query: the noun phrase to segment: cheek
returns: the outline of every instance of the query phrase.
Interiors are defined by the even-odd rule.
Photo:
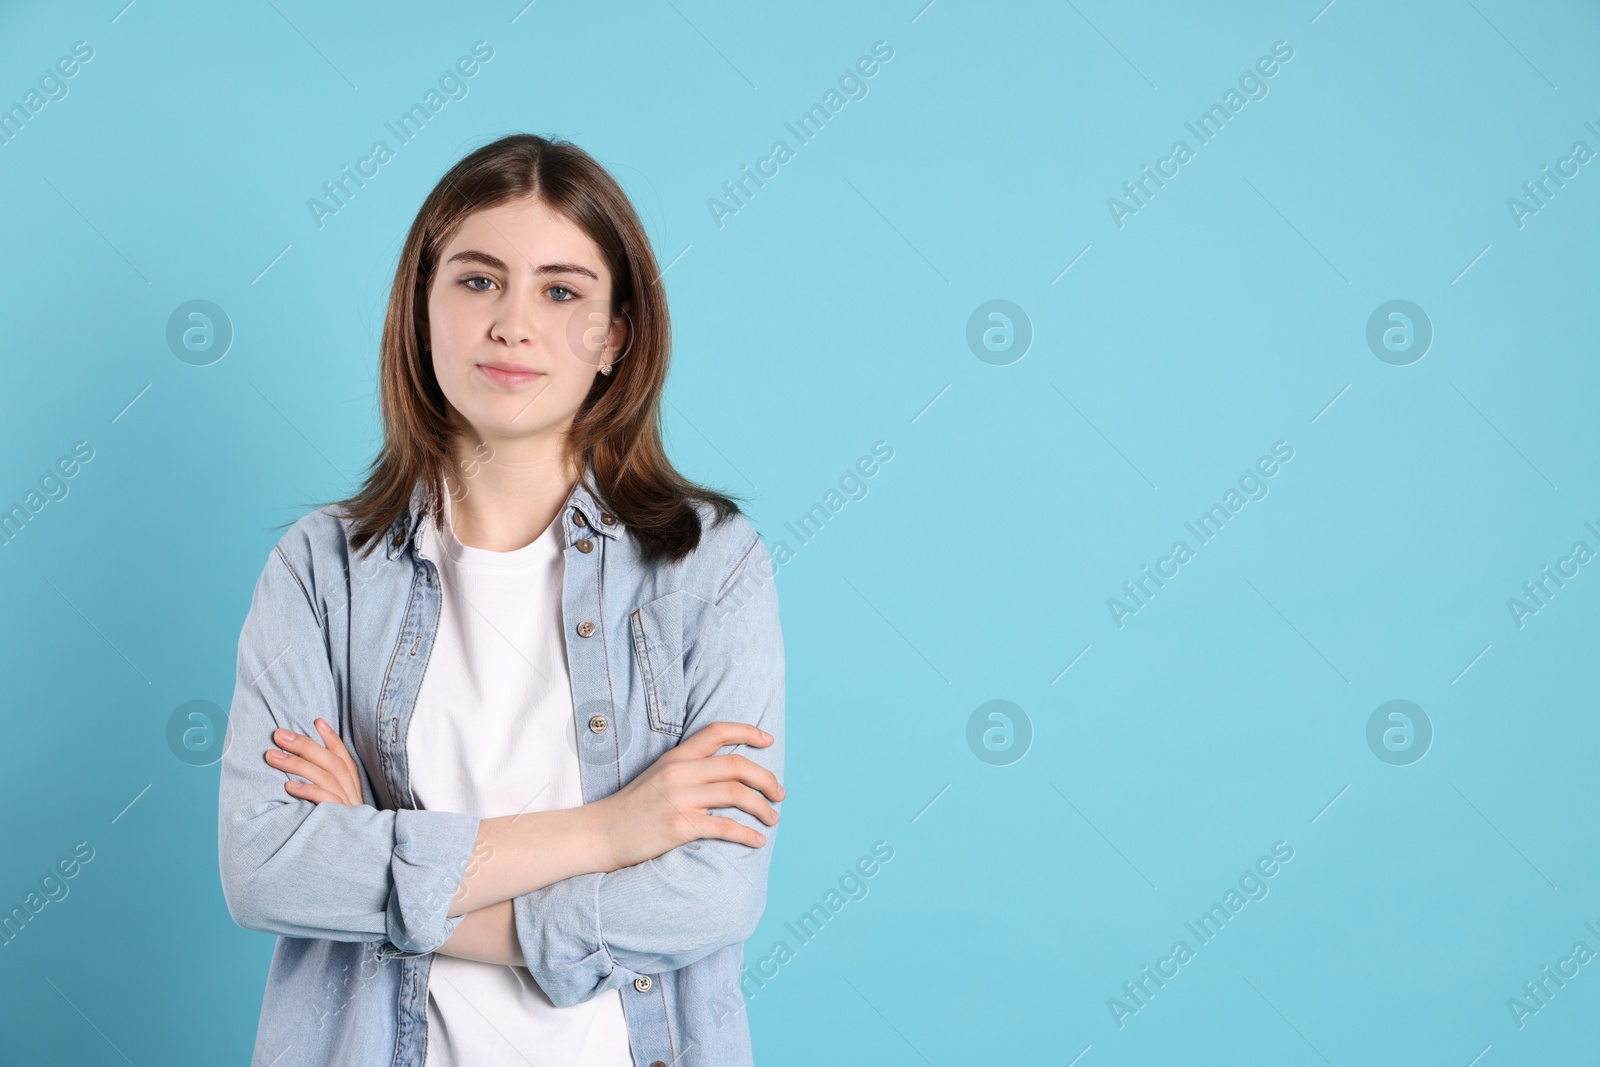
[[[551,386],[551,397],[557,401],[556,406],[564,410],[576,410],[587,396],[598,374],[590,367],[574,359],[568,359],[559,370]]]
[[[598,367],[600,360],[600,350],[605,340],[605,318],[595,309],[599,306],[591,300],[569,306],[551,305],[541,320],[541,328],[553,354],[560,359],[558,365],[562,370],[592,371]]]
[[[434,374],[442,389],[448,392],[458,388],[474,369],[473,361],[469,359],[462,345],[453,338],[447,324],[430,323],[431,352],[423,355],[423,359],[431,362]]]
[[[428,315],[429,333],[434,351],[444,350],[448,352],[458,350],[473,328],[475,312],[470,303],[435,294],[428,301]]]

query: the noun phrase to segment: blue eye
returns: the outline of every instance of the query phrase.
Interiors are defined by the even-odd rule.
[[[547,292],[554,293],[558,291],[568,294],[566,298],[558,298],[556,302],[569,302],[577,297],[576,293],[564,286],[557,285],[550,288]]]
[[[470,283],[477,281],[482,281],[492,285],[494,281],[484,276],[470,276],[461,280],[462,284],[466,286],[474,292],[485,292],[489,290],[474,286]]]

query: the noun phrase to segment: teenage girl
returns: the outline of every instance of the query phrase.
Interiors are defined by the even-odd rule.
[[[423,204],[404,244],[387,311],[380,361],[383,446],[358,494],[299,519],[270,555],[245,622],[221,785],[220,850],[228,907],[242,925],[280,934],[257,1037],[256,1062],[426,1065],[555,1064],[594,1067],[750,1064],[741,990],[742,945],[762,913],[782,766],[784,659],[769,554],[731,497],[685,481],[666,459],[658,421],[670,345],[665,295],[646,235],[625,193],[594,159],[569,143],[515,134],[473,152],[448,172]]]

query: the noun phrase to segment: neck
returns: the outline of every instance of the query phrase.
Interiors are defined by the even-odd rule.
[[[566,460],[563,440],[553,435],[522,438],[482,438],[472,430],[457,433],[452,445],[453,461],[445,489],[451,494],[451,514],[454,536],[465,546],[493,551],[513,551],[534,542],[550,525],[569,496],[579,474],[576,464]]]

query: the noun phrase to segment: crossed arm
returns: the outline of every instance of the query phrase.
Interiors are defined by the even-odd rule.
[[[527,966],[517,936],[512,902],[510,899],[468,913],[456,931],[437,951],[443,954],[494,964],[522,967]]]
[[[764,906],[771,843],[766,798],[781,800],[785,663],[765,548],[756,542],[745,562],[754,579],[742,581],[736,621],[703,632],[693,666],[685,662],[685,739],[615,795],[579,808],[496,819],[442,811],[380,810],[364,802],[360,777],[350,765],[352,793],[318,798],[300,765],[267,761],[249,739],[269,739],[288,749],[276,729],[287,729],[324,754],[337,734],[314,723],[312,709],[339,707],[323,619],[281,545],[268,557],[240,638],[238,671],[219,788],[219,856],[225,900],[235,920],[246,927],[287,936],[383,942],[382,959],[438,952],[527,967],[556,1005],[575,1004],[640,976],[679,968],[751,934]],[[748,745],[749,757],[714,754],[727,745]],[[702,732],[710,736],[706,753],[692,746]],[[596,810],[610,814],[597,834]],[[773,741],[760,748],[762,727]]]
[[[779,815],[754,789],[779,801],[785,793],[773,774],[744,757],[717,757],[717,748],[739,743],[766,748],[776,739],[753,725],[715,721],[675,748],[613,798],[576,808],[480,820],[472,856],[452,897],[449,915],[463,918],[435,952],[496,964],[527,966],[515,919],[514,898],[579,875],[612,872],[651,859],[672,848],[715,832],[759,850],[766,836],[728,817],[710,816],[707,810],[725,799],[773,826]],[[272,735],[279,748],[266,751],[266,762],[307,781],[285,781],[285,792],[314,804],[363,805],[358,766],[335,730],[320,717],[313,722],[320,740],[281,728]]]

